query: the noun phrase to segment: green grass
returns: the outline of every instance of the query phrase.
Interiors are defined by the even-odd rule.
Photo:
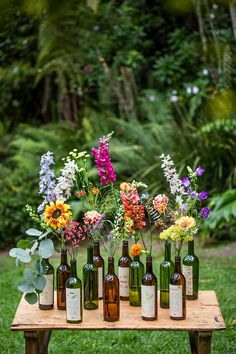
[[[54,331],[51,338],[49,348],[49,354],[71,354],[75,353],[98,354],[104,354],[108,353],[119,354],[139,354],[145,352],[145,354],[154,354],[158,353],[169,354],[181,354],[190,353],[187,332],[173,332],[118,331]],[[236,274],[236,257],[225,258],[221,257],[205,257],[204,253],[199,248],[197,252],[200,256],[200,286],[201,290],[211,289],[216,291],[217,295],[226,324],[227,328],[226,330],[214,332],[212,340],[212,353],[218,354],[227,353],[232,354],[236,352],[236,335],[235,326],[232,321],[236,319],[235,311],[236,305],[236,288],[235,284]],[[24,353],[24,348],[23,333],[11,332],[10,328],[21,294],[15,287],[21,275],[22,270],[14,266],[14,260],[9,257],[2,256],[0,259],[0,267],[1,271],[0,284],[1,293],[0,308],[1,313],[0,322],[1,330],[0,353],[9,354],[19,354]],[[85,261],[85,251],[81,249],[81,253],[78,257],[79,271],[81,277],[81,268]],[[159,264],[162,256],[158,254],[154,261],[154,267],[155,273],[158,273]],[[52,260],[56,268],[59,259]]]

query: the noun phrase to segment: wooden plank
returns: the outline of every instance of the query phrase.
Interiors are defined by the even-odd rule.
[[[79,330],[116,329],[124,330],[129,329],[156,330],[177,330],[200,331],[212,331],[226,328],[225,324],[219,307],[215,292],[213,291],[200,291],[198,300],[192,301],[187,301],[187,316],[185,320],[179,321],[174,321],[169,318],[169,310],[158,308],[158,320],[154,321],[143,321],[140,312],[140,308],[129,306],[129,301],[121,301],[120,321],[108,323],[103,320],[103,305],[101,299],[98,310],[83,310],[83,322],[79,324],[70,324],[66,323],[66,312],[56,309],[45,311],[39,310],[38,305],[30,305],[22,298],[18,307],[11,329],[28,331],[52,330],[75,329]]]

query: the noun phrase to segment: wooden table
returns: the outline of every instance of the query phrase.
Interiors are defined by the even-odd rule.
[[[45,311],[39,310],[38,305],[29,305],[22,297],[17,310],[11,328],[14,331],[24,331],[25,343],[25,354],[40,354],[47,353],[48,344],[52,330],[149,330],[188,331],[189,335],[190,345],[192,353],[207,354],[211,352],[211,341],[212,331],[226,329],[225,325],[216,296],[215,291],[199,291],[199,300],[191,301],[187,301],[187,316],[185,320],[178,321],[174,321],[169,318],[169,310],[158,308],[158,321],[143,321],[140,315],[140,308],[130,307],[128,301],[121,301],[120,317],[120,321],[116,322],[107,322],[103,321],[102,301],[100,301],[98,310],[84,310],[83,315],[83,322],[79,324],[68,324],[66,321],[66,312],[56,309]]]

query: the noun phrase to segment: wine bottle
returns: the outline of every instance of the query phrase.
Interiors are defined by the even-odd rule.
[[[174,274],[171,276],[170,281],[170,318],[174,320],[181,320],[186,318],[186,281],[184,276],[181,272],[181,258],[178,256],[175,257],[175,261]]]
[[[98,293],[99,299],[102,299],[103,297],[104,277],[104,259],[101,257],[100,252],[100,248],[99,241],[95,241],[93,247],[93,261],[95,265],[98,269]]]
[[[122,255],[119,259],[118,264],[118,275],[120,287],[120,299],[123,300],[129,300],[129,267],[132,262],[132,260],[128,252],[128,241],[123,241],[122,250]]]
[[[160,265],[160,307],[163,308],[169,308],[169,288],[170,278],[171,276],[174,272],[174,264],[171,260],[171,243],[167,241],[165,243],[165,253],[164,260]]]
[[[146,273],[143,275],[141,289],[141,311],[142,319],[145,320],[149,321],[156,320],[157,318],[157,279],[155,275],[153,273],[152,261],[152,257],[151,256],[147,256],[146,261]]]
[[[142,262],[140,260],[140,256],[134,256],[134,257],[129,269],[130,270],[129,277],[130,284],[129,287],[129,302],[130,306],[134,306],[137,307],[141,306],[141,286],[142,278],[144,274],[144,266]]]
[[[63,310],[67,309],[66,308],[66,287],[65,285],[71,274],[71,269],[67,262],[67,250],[62,248],[61,253],[61,260],[60,264],[57,269],[56,275],[57,285],[57,305],[58,309]]]
[[[108,261],[108,273],[105,277],[104,282],[104,289],[103,308],[104,320],[110,322],[118,321],[120,316],[120,306],[119,285],[119,280],[117,276],[115,275],[114,270],[114,258],[109,256]]]
[[[84,290],[83,294],[84,298],[84,308],[88,310],[93,310],[98,308],[99,301],[98,298],[98,268],[94,265],[93,260],[93,247],[88,247],[87,250],[87,264],[84,265],[83,270],[83,282]]]
[[[81,280],[77,277],[77,266],[76,261],[77,260],[73,259],[70,261],[71,267],[71,275],[67,281],[66,284],[66,319],[68,323],[78,323],[82,322],[82,284]]]
[[[39,294],[39,308],[42,310],[48,310],[53,309],[54,305],[54,270],[53,266],[49,263],[49,258],[44,258],[46,259],[42,259],[42,265],[44,269],[44,275],[46,282],[45,288],[44,288],[43,292]]]
[[[186,279],[186,296],[187,300],[194,300],[198,298],[199,275],[199,260],[197,256],[195,255],[194,250],[194,240],[188,242],[188,254],[184,257],[183,262],[183,273]]]

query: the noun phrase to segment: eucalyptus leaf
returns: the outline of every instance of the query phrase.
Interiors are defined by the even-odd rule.
[[[42,275],[44,273],[44,269],[42,265],[41,261],[37,261],[34,266],[34,267],[35,272],[39,275]]]
[[[27,240],[19,240],[17,243],[17,247],[23,249],[23,250],[27,249],[31,242]]]
[[[23,275],[26,282],[28,283],[32,283],[34,276],[34,275],[31,269],[29,268],[25,268],[27,269],[24,269]]]
[[[47,239],[49,240],[44,240],[40,243],[39,250],[39,255],[43,258],[48,258],[52,256],[54,252],[54,245],[52,241],[53,240]]]
[[[38,246],[39,243],[37,242],[39,241],[35,241],[32,246],[30,250],[31,254],[33,254],[36,250]]]
[[[26,229],[26,234],[30,236],[38,237],[42,235],[42,231],[36,230],[38,229],[31,228],[27,230]]]
[[[18,257],[16,255],[18,248],[13,248],[9,251],[9,255],[12,257]]]
[[[32,305],[36,303],[37,303],[38,299],[38,297],[36,293],[35,292],[31,292],[26,294],[25,295],[25,299],[28,303]]]
[[[25,293],[30,293],[35,291],[35,289],[32,283],[28,283],[28,282],[23,281],[21,282],[20,283],[18,287],[19,290]]]
[[[17,257],[19,260],[20,261],[24,263],[29,263],[31,260],[31,256],[29,255],[29,251],[28,249],[24,250],[20,248],[14,248],[10,250],[9,255],[12,257]]]
[[[43,234],[39,237],[39,241],[40,240],[44,238],[50,233],[51,233],[51,230],[47,230],[46,232],[42,233]]]
[[[44,290],[46,284],[46,280],[44,276],[40,275],[38,275],[34,277],[33,282],[32,282],[34,286],[36,289],[41,291]]]

